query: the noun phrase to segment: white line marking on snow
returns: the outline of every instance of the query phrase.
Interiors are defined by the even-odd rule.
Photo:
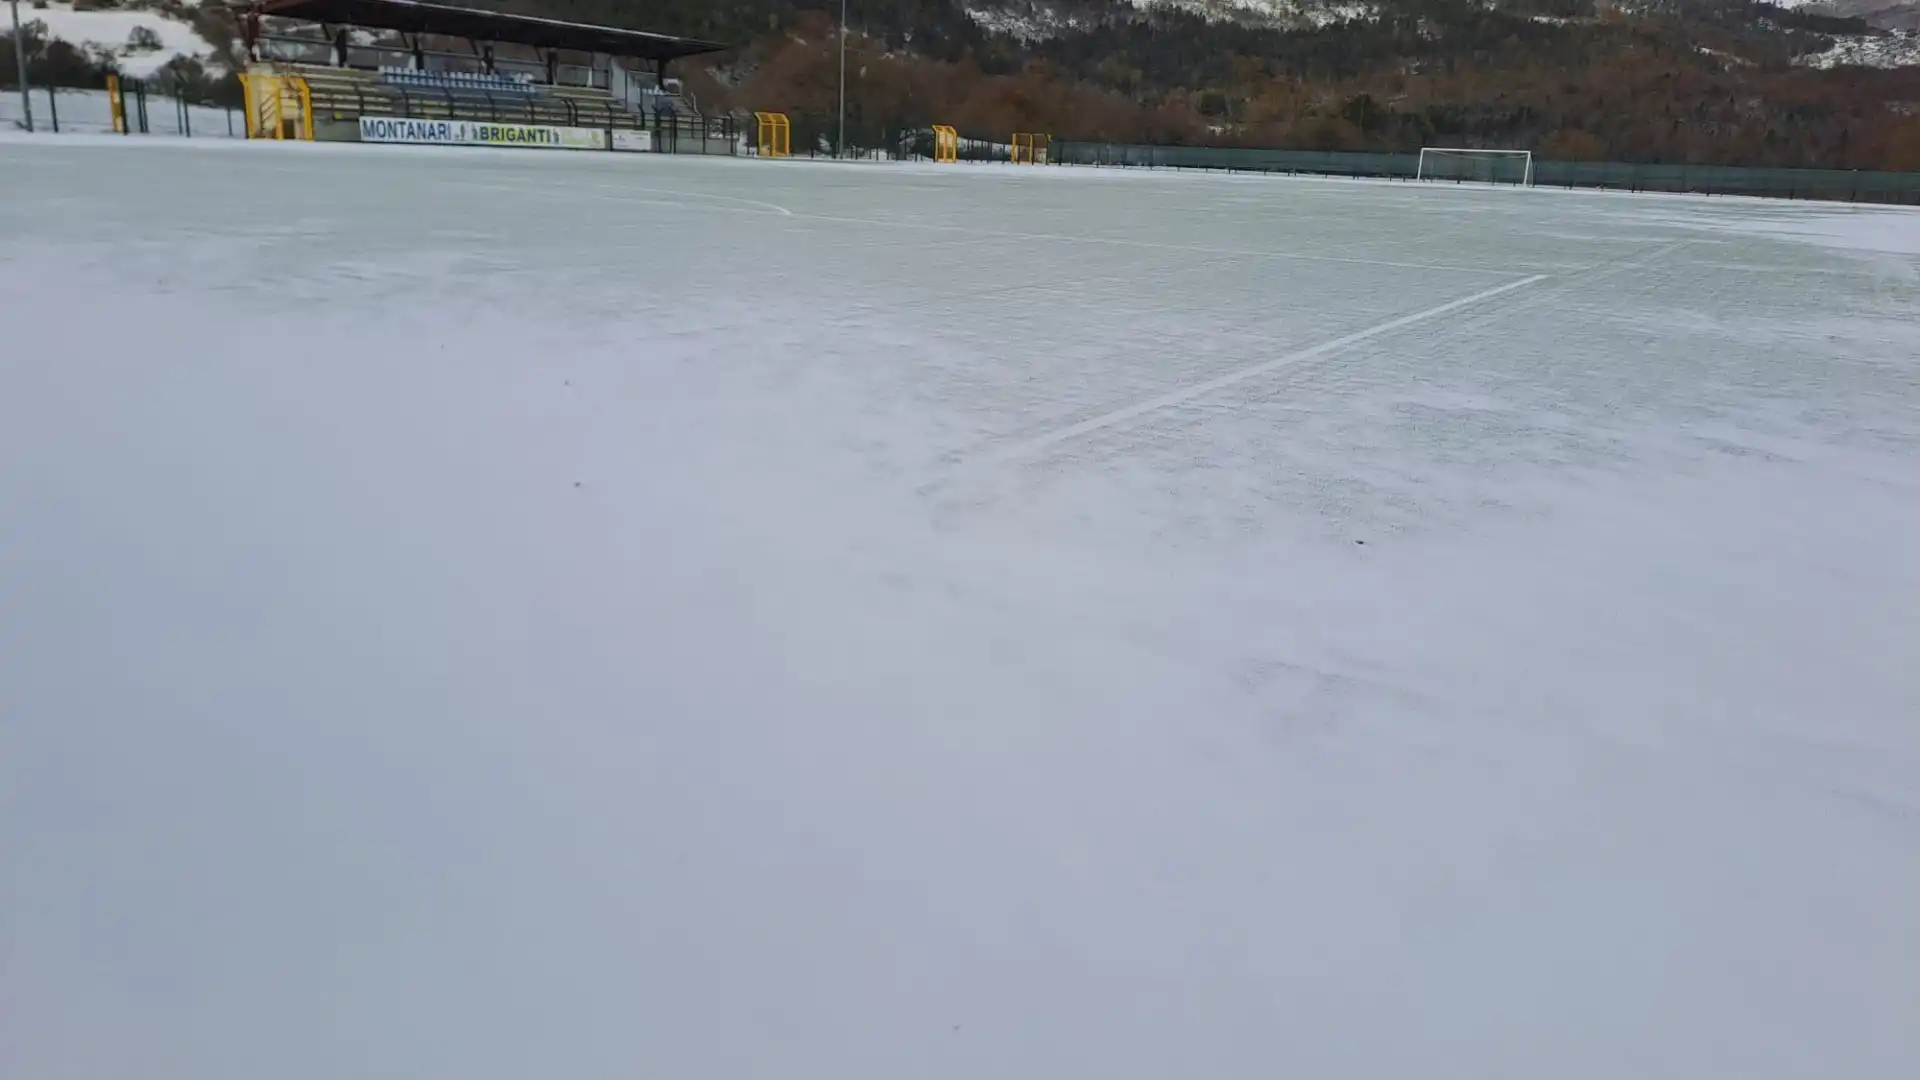
[[[865,305],[864,310],[937,307],[961,300],[970,300],[1005,294],[1033,294],[1042,296],[1071,289],[1112,285],[1146,285],[1139,275],[1102,274],[1083,278],[1056,277],[1034,282],[1016,282],[969,290],[958,290],[931,297]],[[1245,256],[1224,256],[1217,258],[1190,262],[1169,269],[1157,280],[1162,285],[1173,275],[1216,269]],[[975,241],[955,241],[955,243],[998,242],[1000,238],[991,237]]]
[[[1423,310],[1414,312],[1177,390],[1064,427],[996,453],[991,452],[976,460],[1001,461],[1028,456],[1080,437],[1162,409],[1181,405],[1213,392],[1346,347],[1546,280],[1552,275],[1540,274],[1509,282]]]
[[[1296,252],[1221,248],[1110,237],[1033,233],[985,229],[971,225],[948,225],[916,221],[873,219],[806,213],[792,214],[798,220],[930,231],[952,232],[1014,240],[1111,245],[1215,255],[1345,264],[1498,276],[1513,276],[1517,271],[1439,264],[1416,263],[1348,256],[1338,256]]]
[[[663,194],[689,198],[718,200],[769,209],[783,216],[792,217],[796,215],[793,210],[781,205],[764,201],[732,196],[667,189],[621,186],[616,188],[605,185],[595,185],[599,190],[647,192],[653,194]]]
[[[624,185],[570,184],[564,188],[570,198],[582,198],[624,204],[674,206],[682,208],[761,213],[772,212],[781,216],[794,217],[794,211],[778,204],[746,198],[688,191]],[[464,179],[448,181],[453,186],[484,190],[507,192],[523,196],[538,195],[545,189],[523,185],[499,185]],[[627,192],[645,195],[668,195],[686,199],[718,200],[741,205],[720,205],[627,197]]]
[[[588,193],[576,198],[616,203],[625,206],[655,206],[703,211],[714,211],[772,217],[777,216],[768,211],[753,207],[694,202],[667,198],[643,198],[596,195]],[[611,222],[608,227],[633,224],[649,227],[658,227],[658,221],[638,222]]]

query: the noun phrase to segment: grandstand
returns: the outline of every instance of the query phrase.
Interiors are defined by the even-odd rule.
[[[507,137],[485,140],[520,144],[732,154],[738,145],[731,117],[705,117],[668,71],[671,62],[728,48],[719,43],[641,31],[482,11],[419,0],[259,0],[237,8],[249,60],[249,134],[349,142],[371,137],[370,123],[387,120],[458,121]],[[407,131],[448,132],[452,126],[408,125]],[[554,134],[603,132],[598,142]],[[384,141],[453,141],[435,138]]]

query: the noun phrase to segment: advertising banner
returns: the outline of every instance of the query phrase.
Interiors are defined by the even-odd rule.
[[[599,129],[522,124],[364,116],[359,119],[360,138],[363,142],[423,145],[502,146],[561,149],[606,150],[608,145],[606,132]]]

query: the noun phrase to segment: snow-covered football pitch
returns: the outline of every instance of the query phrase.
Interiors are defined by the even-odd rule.
[[[1920,1076],[1920,213],[1866,207],[1216,175],[193,143],[75,137],[0,141],[0,1076],[106,1078],[1247,1078],[1884,1078]]]

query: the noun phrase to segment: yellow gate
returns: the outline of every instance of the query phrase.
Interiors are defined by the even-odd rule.
[[[756,149],[759,156],[773,158],[785,158],[790,156],[790,123],[786,113],[756,112]]]
[[[957,163],[959,143],[957,131],[954,127],[945,125],[933,125],[932,130],[934,138],[934,160],[938,163]]]
[[[245,101],[246,134],[249,139],[287,139],[313,141],[314,136],[310,89],[305,78],[262,71],[253,71],[240,74]]]

